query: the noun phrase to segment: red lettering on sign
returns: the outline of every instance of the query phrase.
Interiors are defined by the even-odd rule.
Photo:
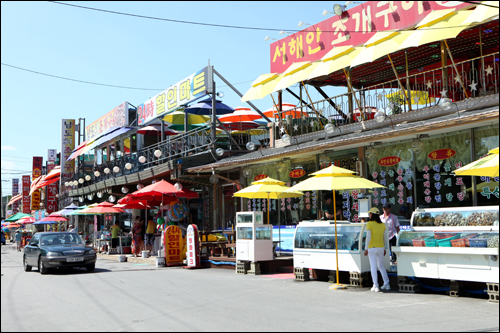
[[[396,156],[387,156],[389,157],[384,157],[380,159],[379,158],[378,164],[381,166],[390,166],[398,164],[401,160],[402,159]]]
[[[455,156],[456,152],[455,150],[447,148],[443,148],[443,149],[434,150],[428,154],[428,157],[433,160],[444,160],[452,157]]]

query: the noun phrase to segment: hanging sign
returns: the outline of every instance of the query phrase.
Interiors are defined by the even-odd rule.
[[[46,186],[46,210],[49,214],[54,212],[58,210],[58,205],[57,203],[58,199],[56,195],[57,195],[58,191],[58,182],[55,182]],[[47,167],[47,173],[51,173],[49,172],[54,169],[55,165],[56,164],[48,164]]]
[[[198,230],[197,226],[191,223],[187,228],[186,234],[187,248],[187,267],[194,268],[201,267],[200,262],[201,264],[200,257],[200,250],[199,243]]]
[[[268,178],[268,175],[262,174],[258,174],[260,175],[255,176],[254,181],[258,181],[263,179]]]
[[[381,166],[387,167],[388,166],[392,166],[398,164],[401,160],[401,158],[396,156],[386,156],[388,157],[384,157],[378,160],[378,164]]]
[[[113,127],[123,127],[128,125],[129,119],[129,106],[128,102],[124,102],[100,118],[89,125],[85,127],[86,140],[91,140]]]
[[[138,125],[143,125],[155,119],[159,116],[169,113],[188,103],[200,98],[206,95],[212,78],[209,77],[209,71],[207,66],[199,71],[193,74],[179,82],[171,86],[166,90],[159,94],[151,98],[137,107],[137,113]]]
[[[22,201],[23,213],[28,214],[32,213],[31,212],[31,198],[29,194],[30,190],[31,181],[31,177],[28,175],[23,175],[22,178],[22,195],[23,193]]]
[[[34,183],[37,178],[41,177],[42,171],[42,167],[43,157],[33,157],[32,179]],[[31,208],[32,210],[36,210],[40,209],[41,197],[41,192],[38,188],[37,190],[33,191],[31,197]]]
[[[17,178],[13,179],[12,180],[12,197],[13,197],[19,194],[19,179]],[[14,214],[19,212],[19,201],[15,201],[12,205],[12,209],[14,212]]]
[[[164,234],[164,238],[166,265],[168,266],[183,265],[182,255],[181,250],[182,252],[183,242],[181,229],[177,226],[171,224],[166,230]]]
[[[304,169],[294,169],[296,170],[292,170],[289,174],[289,177],[292,178],[299,178],[303,177],[306,173]]]
[[[453,157],[456,153],[456,151],[452,149],[446,148],[442,149],[435,150],[433,151],[428,154],[428,158],[432,159],[433,160],[444,160]]]

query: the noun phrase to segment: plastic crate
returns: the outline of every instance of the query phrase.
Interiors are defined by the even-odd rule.
[[[477,234],[473,234],[464,238],[456,239],[451,241],[451,246],[454,247],[470,247],[470,243],[469,239],[473,237],[477,236]]]
[[[424,240],[430,236],[422,236],[417,238],[416,238],[412,240],[413,246],[416,247],[425,247],[426,245]]]
[[[458,235],[458,233],[442,232],[434,232],[434,238],[437,239],[437,240],[450,238]]]
[[[456,235],[448,238],[442,239],[438,239],[437,241],[437,245],[440,247],[450,247],[452,246],[451,241],[457,239],[461,235],[457,234]]]
[[[471,238],[469,239],[470,247],[482,248],[486,248],[487,246],[487,239],[485,238]]]
[[[427,247],[436,247],[437,245],[437,240],[433,237],[429,237],[424,240],[426,248]]]

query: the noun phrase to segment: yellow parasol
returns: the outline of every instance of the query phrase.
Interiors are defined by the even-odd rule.
[[[243,102],[256,99],[261,99],[271,93],[276,85],[278,84],[283,76],[282,74],[270,73],[268,74],[263,74],[258,77],[252,84],[251,88],[247,91],[241,99],[242,103]]]
[[[474,9],[471,14],[462,24],[481,23],[494,17],[499,15],[498,1],[485,1]],[[491,5],[489,6],[484,6],[486,5]],[[490,6],[494,6],[495,7],[490,7]]]
[[[169,129],[180,130],[184,130],[185,112],[183,111],[175,111],[163,116],[163,120],[169,124]],[[188,125],[194,125],[206,123],[210,118],[209,116],[190,114],[188,114]]]
[[[412,90],[411,93],[412,104],[427,104],[435,102],[435,98],[433,97],[429,97],[429,93],[426,91],[416,91]],[[397,97],[401,99],[404,99],[404,97],[400,90],[398,91],[384,96],[388,98],[393,97]],[[407,94],[406,90],[405,93]]]
[[[325,190],[343,190],[358,189],[379,188],[383,188],[383,186],[355,175],[354,171],[349,170],[332,165],[331,166],[311,174],[313,176],[291,187],[288,191],[302,191]],[[332,285],[330,289],[347,289],[347,287],[339,284],[338,259],[337,232],[337,219],[335,213],[335,220],[336,264],[336,285]],[[334,197],[334,209],[336,209],[335,194]]]
[[[290,188],[286,186],[284,182],[269,177],[258,181],[252,182],[252,185],[245,188],[233,194],[234,197],[241,197],[251,199],[267,199],[268,208],[267,206],[268,224],[269,222],[269,199],[279,199],[296,197],[300,197],[304,195],[304,193],[297,191],[290,191]]]
[[[499,177],[499,149],[498,147],[489,151],[489,155],[464,166],[454,171],[456,175],[482,176],[493,177]]]
[[[319,62],[314,62],[312,63],[307,61],[303,62],[293,63],[283,74],[283,76],[279,82],[274,88],[271,92],[274,92],[285,89],[293,84],[306,80],[307,80],[312,71],[319,65]]]
[[[353,60],[350,65],[351,68],[362,64],[371,62],[398,50],[402,42],[406,39],[407,35],[403,33],[399,32],[387,31],[378,31],[365,43],[365,47]]]
[[[457,12],[450,9],[444,9],[431,12],[417,25],[418,29],[409,33],[405,33],[407,37],[401,44],[399,50],[411,47],[417,47],[421,45],[452,38],[455,38],[460,32],[468,27],[468,24],[462,24],[471,14],[471,11],[461,11]]]
[[[352,61],[361,51],[364,47],[343,46],[335,47],[326,54],[316,68],[312,70],[311,74],[309,75],[308,79],[312,79],[318,77],[327,75],[343,68],[349,67]]]

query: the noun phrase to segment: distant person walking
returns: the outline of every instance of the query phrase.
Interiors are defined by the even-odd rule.
[[[389,247],[391,258],[391,262],[396,262],[396,254],[392,251],[392,247],[397,245],[397,236],[400,230],[400,225],[398,219],[395,215],[391,213],[391,205],[387,203],[383,205],[384,214],[380,217],[381,221],[385,224],[388,231],[388,235]]]
[[[111,248],[116,248],[118,245],[118,236],[120,229],[118,220],[111,228]]]
[[[21,250],[22,233],[18,230],[17,230],[15,234],[15,238],[16,246],[17,251],[20,252]]]
[[[148,250],[151,256],[152,252],[155,238],[154,235],[156,229],[156,225],[151,216],[149,216],[148,219],[147,224],[145,238],[145,242],[144,244],[147,252]]]
[[[382,289],[385,290],[390,290],[389,278],[385,269],[383,261],[386,254],[386,250],[388,242],[387,238],[386,225],[381,222],[378,208],[374,207],[369,210],[369,220],[367,224],[367,235],[364,256],[368,254],[371,268],[371,273],[373,284],[371,291],[378,292]],[[379,287],[377,269],[381,272],[384,284],[380,289]]]

